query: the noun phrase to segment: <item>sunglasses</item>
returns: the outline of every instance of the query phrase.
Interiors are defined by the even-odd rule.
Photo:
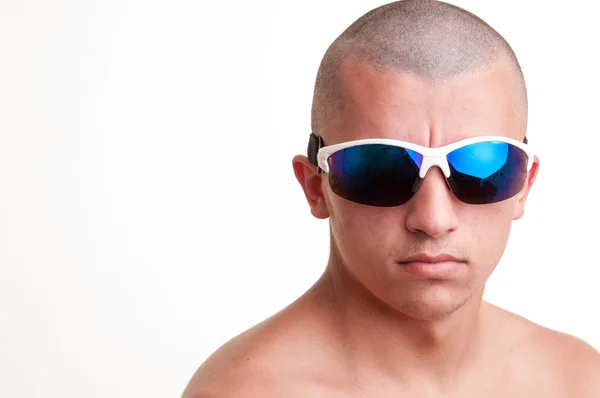
[[[311,133],[308,149],[308,159],[321,171],[328,173],[330,186],[334,193],[347,200],[364,205],[387,207],[398,206],[406,203],[415,195],[430,168],[437,165],[442,171],[449,188],[460,201],[469,204],[491,204],[511,198],[521,191],[526,182],[528,172],[533,165],[534,155],[527,143],[527,137],[523,142],[499,136],[485,136],[466,139],[441,147],[431,148],[392,139],[363,139],[325,146],[322,137]]]

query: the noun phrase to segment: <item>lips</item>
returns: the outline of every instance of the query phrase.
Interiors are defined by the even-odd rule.
[[[398,264],[407,272],[416,276],[424,278],[432,278],[437,279],[450,277],[466,266],[465,261],[449,254],[439,254],[435,255],[423,254],[418,254],[413,256],[408,257],[402,261],[398,261]]]

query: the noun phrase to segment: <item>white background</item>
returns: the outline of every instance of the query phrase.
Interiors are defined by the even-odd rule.
[[[291,168],[291,156],[305,151],[310,127],[310,103],[318,63],[329,43],[356,18],[383,2],[364,0],[222,2],[115,0],[0,0],[0,397],[178,397],[198,365],[223,342],[290,303],[314,282],[324,268],[328,252],[328,223],[313,219]],[[573,334],[600,348],[600,327],[598,174],[600,91],[598,47],[600,32],[594,1],[557,2],[457,0],[453,2],[479,15],[504,35],[519,55],[530,92],[529,138],[543,162],[523,220],[516,222],[505,256],[489,283],[485,299],[549,327]]]

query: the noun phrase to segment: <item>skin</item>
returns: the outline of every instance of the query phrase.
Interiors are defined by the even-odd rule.
[[[332,193],[325,174],[318,174],[305,155],[293,158],[294,171],[314,216],[321,219],[329,218],[332,249],[326,271],[313,287],[287,308],[225,344],[200,367],[188,385],[182,397],[412,397],[562,397],[591,398],[600,396],[600,354],[583,341],[542,327],[481,300],[485,284],[505,250],[512,222],[522,217],[527,197],[540,166],[537,157],[522,192],[509,200],[489,205],[470,206],[457,200],[449,190],[438,167],[429,171],[416,195],[405,205],[387,208],[370,207],[347,201]],[[345,108],[321,133],[327,145],[362,138],[392,138],[432,147],[442,146],[458,140],[481,135],[498,135],[522,140],[527,122],[514,87],[514,73],[506,60],[500,58],[485,67],[438,84],[413,75],[376,71],[367,62],[345,61],[341,69]],[[458,272],[434,279],[415,276],[398,264],[410,256],[424,253],[429,255],[450,254],[462,262]]]

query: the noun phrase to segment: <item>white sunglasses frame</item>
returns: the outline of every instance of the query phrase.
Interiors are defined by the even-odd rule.
[[[533,166],[535,155],[533,151],[529,145],[519,141],[510,138],[499,136],[480,136],[471,138],[460,140],[444,146],[432,148],[423,146],[408,142],[393,139],[379,138],[361,139],[325,146],[319,149],[317,153],[317,159],[318,167],[327,173],[329,172],[329,165],[327,161],[330,156],[341,150],[355,146],[367,144],[381,144],[399,147],[411,150],[420,153],[423,158],[419,173],[419,177],[423,179],[430,168],[436,166],[440,168],[446,178],[450,177],[450,170],[447,158],[448,154],[457,149],[471,144],[483,142],[501,142],[513,145],[523,150],[526,154],[528,158],[527,171],[529,172]]]

